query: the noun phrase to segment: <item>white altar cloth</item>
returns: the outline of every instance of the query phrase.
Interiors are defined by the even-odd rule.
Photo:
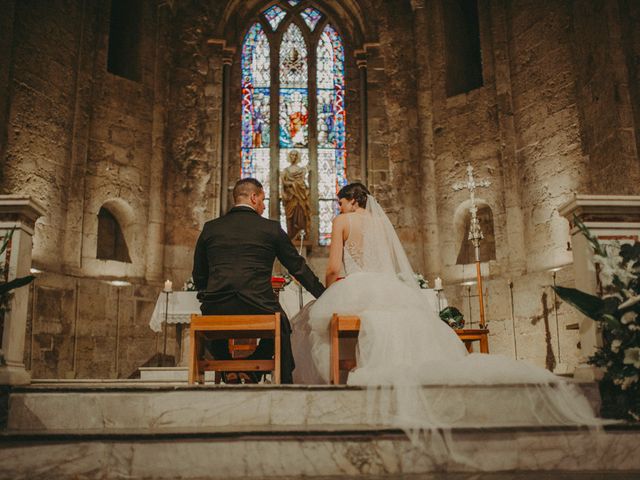
[[[176,291],[168,294],[169,296],[167,319],[167,324],[190,323],[190,317],[192,313],[200,314],[200,301],[196,298],[197,292],[193,291]],[[155,332],[161,332],[162,328],[162,324],[165,320],[166,302],[166,293],[162,291],[159,295],[149,323],[150,328]]]
[[[178,291],[169,293],[169,298],[167,318],[167,324],[173,324],[182,323],[186,324],[190,323],[191,314],[200,314],[200,301],[196,298],[197,292],[193,291]],[[280,303],[288,317],[291,318],[299,311],[299,286],[293,282],[288,285],[280,292],[279,299]],[[155,332],[161,332],[163,323],[165,319],[166,303],[166,293],[161,292],[158,298],[149,323],[150,328]],[[303,288],[303,305],[314,299],[313,296]]]
[[[169,293],[168,311],[166,316],[168,324],[190,323],[191,314],[200,314],[200,303],[196,297],[197,292],[193,291],[176,291]],[[299,286],[294,282],[292,282],[280,292],[279,301],[285,312],[290,319],[299,311]],[[165,319],[166,303],[166,293],[161,292],[158,298],[149,323],[150,328],[155,332],[162,332],[162,323]],[[436,291],[432,289],[425,289],[421,291],[428,297],[431,306],[438,312],[438,297]],[[310,293],[303,288],[303,306],[314,298]],[[447,300],[441,291],[439,308],[442,309],[447,306]]]

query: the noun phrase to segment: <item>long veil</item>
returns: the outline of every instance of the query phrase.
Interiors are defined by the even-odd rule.
[[[406,284],[414,288],[418,288],[410,262],[393,226],[382,208],[371,194],[367,198],[366,211],[369,217],[363,228],[363,260],[362,269],[367,272],[385,273],[395,275]]]
[[[490,388],[496,385],[520,389],[509,408],[513,423],[519,421],[519,412],[526,413],[527,425],[548,426],[551,418],[553,425],[595,425],[599,423],[588,402],[574,386],[541,368],[500,355],[468,354],[455,332],[439,318],[438,312],[426,300],[429,296],[419,289],[405,251],[388,217],[375,199],[369,195],[365,214],[351,217],[350,248],[357,242],[356,256],[360,267],[329,287],[323,295],[297,318],[308,316],[308,347],[321,380],[328,381],[329,337],[329,322],[333,314],[357,315],[361,318],[358,340],[357,368],[349,373],[347,384],[366,388],[366,403],[363,410],[363,423],[403,429],[416,445],[425,445],[424,436],[429,439],[428,445],[441,445],[438,452],[444,462],[456,452],[448,434],[457,426],[470,426],[465,416],[470,409],[467,385],[475,385]],[[490,400],[484,408],[493,409]],[[471,458],[457,458],[464,463]]]
[[[599,425],[600,421],[594,416],[588,402],[574,386],[543,369],[498,355],[468,354],[454,332],[440,320],[436,310],[425,302],[420,305],[426,297],[419,289],[410,262],[394,228],[386,214],[374,197],[369,195],[366,207],[367,219],[362,228],[362,269],[371,279],[369,285],[376,285],[376,278],[384,278],[384,287],[395,294],[386,296],[387,307],[378,299],[385,296],[381,292],[362,313],[359,340],[358,368],[350,374],[349,383],[367,387],[367,410],[368,422],[402,428],[415,444],[425,444],[420,439],[428,438],[431,445],[440,443],[440,453],[445,457],[454,455],[459,462],[466,463],[471,459],[456,455],[448,433],[460,413],[447,408],[443,404],[465,405],[459,389],[451,388],[457,385],[482,384],[519,384],[521,389],[520,404],[511,406],[527,412],[536,409],[531,416],[542,426],[551,417],[556,422],[568,425]],[[399,279],[406,287],[397,287],[393,277]],[[438,345],[428,341],[429,336],[437,338]],[[541,399],[545,408],[539,407]],[[440,398],[440,402],[434,402],[434,398]]]

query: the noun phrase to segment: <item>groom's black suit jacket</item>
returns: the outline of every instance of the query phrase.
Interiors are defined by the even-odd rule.
[[[200,291],[199,297],[203,303],[203,314],[229,313],[225,305],[232,306],[233,313],[279,312],[284,313],[272,289],[271,278],[274,260],[278,258],[284,267],[317,299],[326,289],[307,265],[303,257],[299,255],[292,243],[277,221],[265,219],[249,207],[239,206],[233,208],[225,215],[205,223],[196,245],[194,257],[193,279],[196,289]],[[291,356],[288,337],[292,329],[286,315],[282,315],[282,334],[288,338],[283,338],[283,381],[287,376],[286,369],[293,370],[293,360]],[[240,311],[239,304],[250,307],[247,312]]]

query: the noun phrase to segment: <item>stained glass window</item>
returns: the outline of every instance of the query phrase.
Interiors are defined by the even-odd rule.
[[[322,32],[317,49],[317,121],[319,216],[319,242],[323,245],[329,244],[331,235],[331,221],[337,212],[336,192],[347,183],[346,176],[346,116],[344,98],[344,49],[339,34],[331,25],[327,25]]]
[[[321,18],[322,14],[317,10],[313,8],[309,7],[300,12],[301,16],[311,31],[313,31]]]
[[[311,179],[316,183],[318,195],[311,207],[313,213],[318,213],[318,240],[321,245],[330,244],[332,220],[337,213],[336,193],[346,182],[346,135],[344,49],[340,36],[332,25],[325,25],[319,39],[310,44],[303,34],[304,24],[313,32],[323,19],[323,15],[319,10],[309,7],[297,13],[281,3],[264,10],[264,16],[274,33],[259,23],[254,24],[245,37],[242,52],[242,131],[241,178],[253,176],[263,183],[266,195],[265,216],[269,216],[269,200],[272,200],[272,213],[279,212],[280,223],[286,229],[283,205],[278,198],[275,176],[271,174],[271,164],[281,172],[290,165],[289,158],[294,150],[299,156],[299,166],[312,168],[318,174],[306,178],[308,186]],[[279,89],[271,89],[271,76],[272,56],[279,58],[278,70]],[[309,51],[316,52],[317,58],[315,68],[309,65]],[[310,91],[309,70],[316,77],[315,88]],[[309,112],[309,100],[318,100],[313,112]],[[269,41],[275,38],[281,42],[271,50]],[[298,6],[302,0],[286,0],[292,7]],[[273,126],[270,119],[277,117],[278,124]],[[295,16],[289,21],[284,22],[288,15]],[[315,128],[309,130],[309,120]],[[310,140],[314,150],[310,152]],[[272,104],[277,111],[271,111]]]
[[[301,3],[302,0],[288,0],[288,2],[291,6],[295,6],[294,7],[300,3]]]
[[[301,159],[300,166],[308,165],[309,154],[308,147],[308,57],[306,43],[301,31],[296,24],[292,23],[283,35],[280,47],[280,62],[279,69],[280,87],[279,118],[279,142],[280,152],[279,163],[280,171],[289,166],[288,158],[293,148],[299,152]],[[284,217],[284,209],[281,205],[280,211],[281,222],[285,224]]]
[[[264,14],[268,21],[274,31],[276,31],[278,27],[281,22],[286,16],[286,12],[282,8],[277,5],[273,5],[273,6],[266,10]]]
[[[269,181],[270,177],[270,88],[271,81],[270,74],[270,51],[268,39],[260,23],[255,23],[248,32],[243,43],[241,71],[242,69],[242,109],[241,178],[253,177],[259,180],[264,186],[266,198],[265,205],[265,211],[268,216],[268,199],[270,195]]]

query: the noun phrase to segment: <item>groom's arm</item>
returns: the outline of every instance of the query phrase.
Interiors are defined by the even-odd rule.
[[[285,268],[304,286],[306,290],[310,292],[316,299],[324,292],[325,288],[318,278],[308,266],[305,260],[297,251],[288,236],[278,224],[278,236],[276,244],[276,251],[277,257]]]

